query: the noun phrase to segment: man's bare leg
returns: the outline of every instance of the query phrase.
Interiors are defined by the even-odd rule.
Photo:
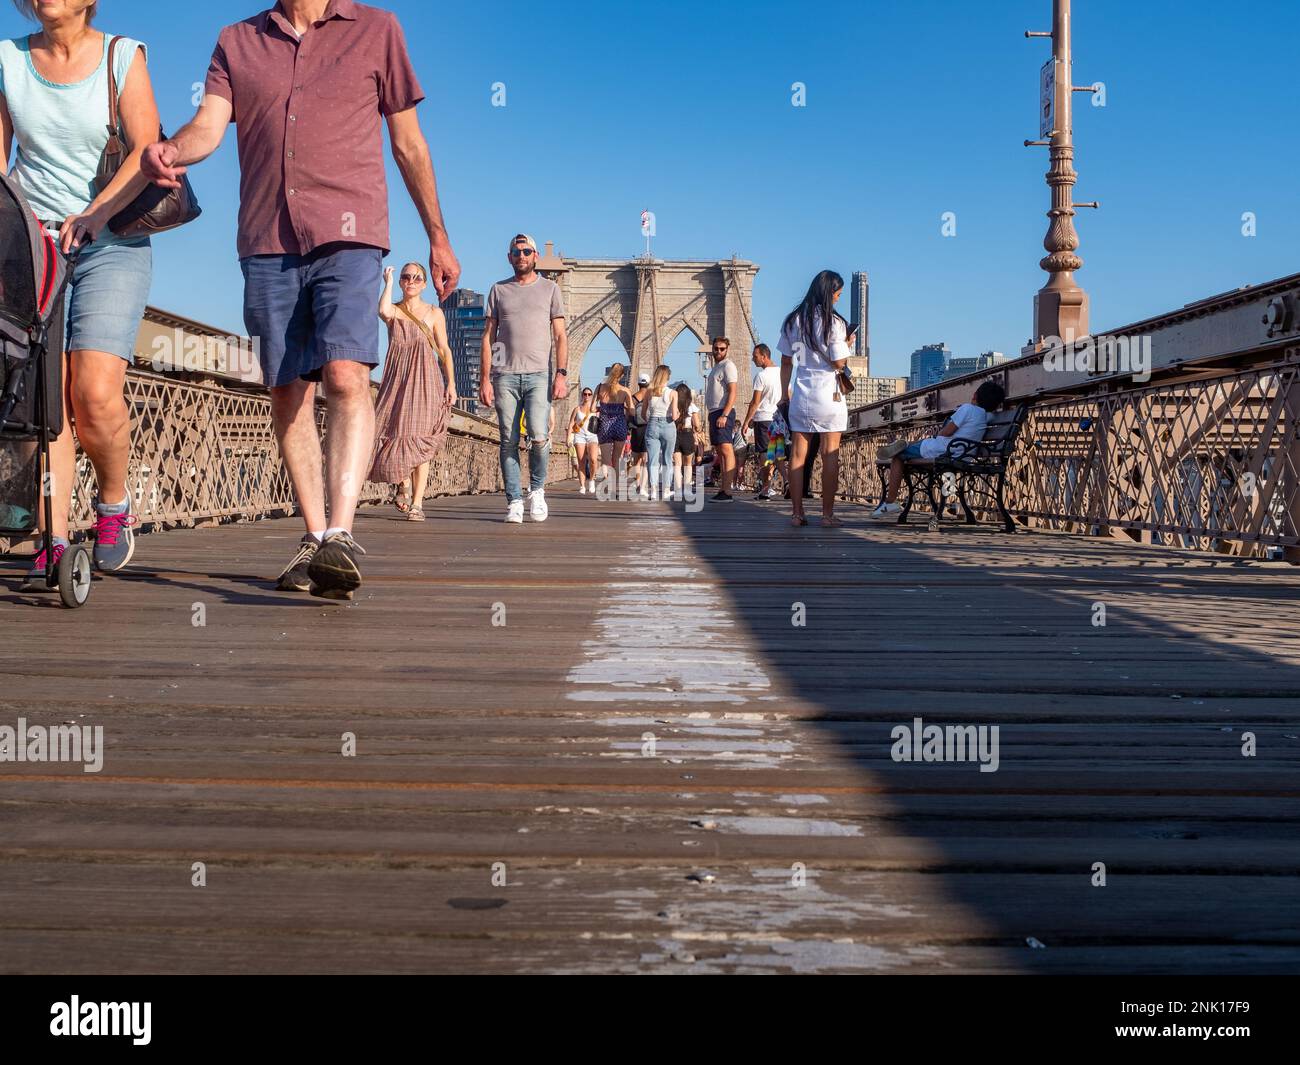
[[[894,457],[891,461],[885,503],[896,503],[904,472],[904,461],[900,458]]]
[[[718,482],[720,493],[731,494],[735,470],[736,462],[733,444],[719,444],[716,449],[721,466]]]
[[[287,384],[270,388],[273,425],[283,461],[288,471],[295,496],[308,532],[319,533],[327,527],[322,469],[322,454],[315,418],[314,401],[315,387],[313,383],[299,379]]]
[[[329,505],[328,509],[329,527],[351,530],[360,493],[372,456],[375,427],[375,415],[370,389],[370,367],[355,361],[337,360],[325,363],[323,375],[327,406],[327,421],[325,450]]]

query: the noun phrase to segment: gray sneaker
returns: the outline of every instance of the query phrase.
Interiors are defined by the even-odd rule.
[[[119,571],[129,563],[134,551],[134,536],[131,529],[138,521],[130,512],[129,499],[122,504],[111,506],[100,503],[95,504],[96,520],[94,531],[95,543],[93,553],[95,567],[102,572]]]
[[[307,574],[310,581],[310,594],[322,598],[342,600],[350,600],[362,581],[357,555],[366,553],[348,532],[339,532],[325,538],[308,563]]]
[[[308,591],[311,583],[308,573],[308,567],[319,546],[319,541],[310,533],[305,533],[294,555],[278,576],[276,586],[277,590],[286,591]]]

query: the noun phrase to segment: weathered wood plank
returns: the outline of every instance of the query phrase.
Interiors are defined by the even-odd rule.
[[[846,530],[789,529],[783,509],[743,503],[690,514],[553,493],[551,522],[504,527],[498,497],[433,500],[421,527],[375,510],[359,520],[368,583],[346,606],[272,592],[268,582],[300,534],[288,520],[148,536],[128,576],[97,581],[89,608],[68,613],[0,589],[9,653],[0,669],[0,722],[102,724],[108,747],[101,774],[66,765],[0,763],[0,891],[0,965],[12,971],[1294,971],[1299,963],[1294,873],[1300,866],[1300,575],[1286,568],[1054,535],[868,526],[851,507]],[[999,725],[999,768],[893,762],[890,730],[919,716],[928,723]],[[807,865],[815,890],[780,887],[796,861]],[[193,860],[210,862],[209,887],[188,886]],[[512,887],[492,888],[489,867],[505,861]],[[691,885],[685,874],[708,862],[718,881]],[[1108,887],[1090,887],[1092,862],[1108,863]],[[342,732],[357,733],[358,758],[340,755]],[[496,891],[508,905],[488,911],[471,908]],[[655,916],[684,905],[687,922]]]

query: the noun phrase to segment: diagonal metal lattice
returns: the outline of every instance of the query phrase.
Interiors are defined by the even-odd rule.
[[[1146,542],[1240,554],[1258,554],[1271,547],[1295,548],[1300,542],[1300,366],[1293,361],[1188,380],[1034,404],[1008,474],[1007,507],[1022,525],[1078,532],[1120,530]],[[878,446],[895,438],[917,439],[936,431],[937,421],[846,435],[841,452],[841,488],[847,499],[879,500],[880,483],[873,460]]]

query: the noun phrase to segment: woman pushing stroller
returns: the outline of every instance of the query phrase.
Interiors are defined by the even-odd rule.
[[[123,392],[151,282],[151,247],[149,237],[125,239],[111,233],[107,221],[132,202],[148,183],[139,170],[140,152],[158,136],[159,117],[146,64],[145,45],[128,38],[117,39],[92,27],[97,0],[13,0],[18,10],[41,24],[38,33],[0,42],[0,168],[10,175],[65,254],[78,250],[68,286],[63,431],[51,445],[47,487],[52,494],[53,525],[48,532],[55,563],[67,548],[76,456],[73,432],[94,467],[98,491],[95,503],[94,562],[101,571],[121,570],[134,551],[133,516],[126,482],[130,447],[130,420]],[[111,180],[99,190],[97,177],[108,138],[110,54],[118,91],[120,123],[128,155]],[[46,556],[43,548],[24,582],[24,590],[46,589]]]

